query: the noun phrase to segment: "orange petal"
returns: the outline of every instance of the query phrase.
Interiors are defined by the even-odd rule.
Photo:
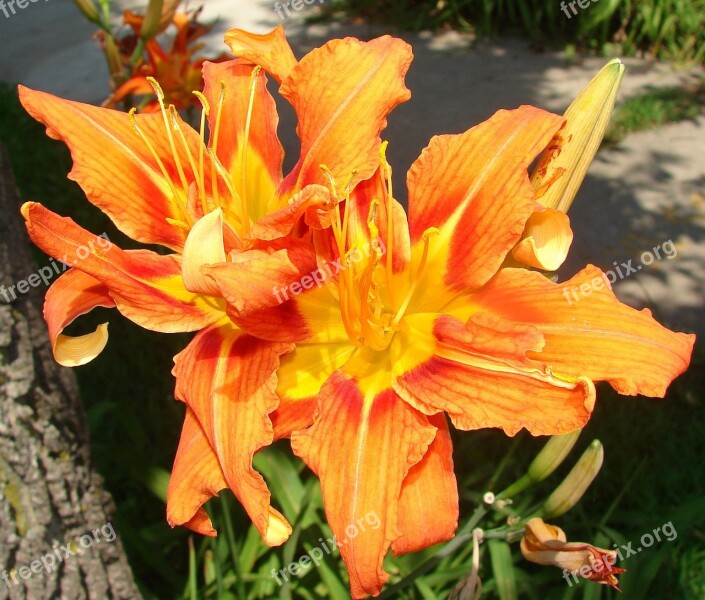
[[[121,101],[126,97],[132,94],[145,95],[153,93],[153,88],[145,76],[136,76],[131,78],[121,85],[103,104],[104,107],[113,107],[116,103]]]
[[[445,415],[435,415],[428,418],[431,424],[438,428],[435,438],[422,460],[411,468],[403,483],[398,508],[398,528],[402,532],[401,536],[392,542],[392,549],[395,555],[419,551],[435,544],[449,540],[454,536],[458,524],[459,504],[457,484],[453,467],[452,450],[452,443]]]
[[[274,100],[267,89],[267,79],[264,73],[255,74],[253,79],[253,67],[235,59],[227,62],[217,63],[206,62],[203,67],[204,93],[210,105],[208,120],[211,134],[210,145],[225,168],[231,175],[233,185],[247,206],[249,217],[255,221],[268,213],[267,207],[281,181],[284,152],[277,135],[277,128],[279,120]],[[222,93],[222,107],[219,102]]]
[[[407,179],[409,191],[409,222],[412,245],[420,242],[425,231],[433,227],[441,229],[440,235],[430,243],[429,269],[437,271],[448,286],[458,289],[480,287],[495,274],[510,250],[519,240],[527,220],[534,210],[534,191],[529,181],[527,170],[535,156],[545,147],[562,123],[562,118],[530,106],[524,106],[512,111],[501,110],[488,120],[460,135],[447,135],[434,137],[410,170]],[[440,261],[436,269],[433,265],[433,261]]]
[[[620,302],[608,287],[605,273],[590,265],[571,279],[556,285],[538,273],[517,269],[505,269],[474,297],[473,301],[514,322],[530,324],[542,333],[546,343],[540,353],[530,352],[529,356],[553,367],[557,373],[572,377],[585,376],[594,381],[608,381],[619,393],[632,395],[639,394],[662,398],[670,382],[688,368],[695,336],[672,332],[656,322],[648,309],[638,311]]]
[[[62,334],[63,329],[80,316],[89,312],[96,307],[113,308],[115,304],[106,287],[93,277],[76,269],[70,269],[59,277],[51,286],[47,292],[44,308],[44,317],[47,324],[55,360],[63,366],[72,367],[83,365],[94,359],[104,348],[108,339],[107,324],[102,324],[92,333],[77,337],[70,337]]]
[[[555,271],[562,265],[568,254],[573,238],[573,234],[567,214],[557,210],[540,208],[534,212],[527,221],[522,240],[512,249],[512,255],[516,260],[529,266],[548,271]]]
[[[251,64],[261,66],[281,84],[297,63],[296,59],[286,39],[283,26],[279,25],[267,34],[257,34],[239,29],[231,29],[225,35],[225,42],[231,49],[233,55]]]
[[[313,424],[315,412],[318,404],[318,398],[315,396],[309,398],[293,400],[282,398],[279,406],[270,416],[272,422],[275,441],[284,438],[289,438],[293,432],[305,429],[309,427]]]
[[[291,247],[287,249],[277,250],[271,253],[265,250],[232,251],[230,257],[230,262],[203,266],[200,271],[215,284],[228,303],[230,312],[236,318],[246,317],[251,313],[278,306],[285,301],[280,290],[300,280],[304,274],[308,274],[315,269],[315,259],[313,251],[308,243],[292,240]]]
[[[89,200],[109,216],[121,231],[139,242],[160,244],[178,250],[183,246],[185,231],[168,223],[167,219],[186,222],[183,206],[186,192],[182,187],[161,114],[137,115],[135,121],[161,159],[168,176],[166,180],[147,146],[130,124],[130,116],[124,113],[65,100],[20,86],[19,90],[20,100],[30,115],[47,126],[47,132],[50,137],[64,141],[70,149],[74,164],[69,177],[81,186]],[[193,156],[198,156],[200,139],[193,129],[177,117]],[[182,143],[177,139],[176,144],[179,159],[189,183],[196,181]]]
[[[420,461],[435,435],[435,429],[389,389],[372,398],[364,396],[356,381],[339,372],[332,376],[321,392],[317,419],[311,429],[292,435],[292,448],[320,478],[326,515],[349,573],[352,598],[362,598],[368,594],[377,595],[389,577],[381,565],[392,541],[399,536],[397,524],[397,504],[403,481],[412,466]]]
[[[216,455],[204,433],[202,428],[191,409],[187,409],[180,440],[167,490],[167,521],[171,527],[184,526],[202,535],[215,536],[216,532],[203,506],[206,502],[228,486]]]
[[[352,175],[357,173],[350,181],[356,183],[371,177],[379,165],[380,133],[386,126],[386,117],[394,107],[410,98],[410,93],[403,83],[412,58],[411,48],[401,40],[385,36],[366,43],[352,38],[331,41],[308,54],[292,71],[281,87],[280,93],[293,105],[298,117],[298,132],[301,142],[301,156],[293,170],[284,181],[280,189],[280,196],[291,195],[310,183],[329,184],[319,165],[325,164],[330,170],[338,185],[343,187]]]
[[[164,256],[145,250],[124,251],[111,243],[106,250],[102,244],[96,243],[96,236],[80,227],[70,219],[61,217],[37,203],[27,203],[21,208],[31,240],[46,253],[65,262],[73,262],[76,268],[93,277],[106,287],[110,296],[121,313],[140,326],[156,331],[172,333],[198,330],[224,317],[225,303],[191,293],[184,286],[181,274],[180,258],[174,255]]]
[[[222,327],[215,326],[201,331],[181,353],[175,357],[176,396],[191,408],[217,457],[227,483],[244,507],[266,544],[277,547],[291,535],[291,527],[285,518],[270,505],[270,494],[262,477],[252,468],[252,458],[256,452],[272,443],[273,432],[269,414],[280,404],[275,392],[280,355],[293,349],[292,345],[268,343],[246,335],[227,325]]]
[[[568,378],[561,373],[554,374],[542,364],[525,356],[532,349],[540,360],[543,341],[540,334],[534,327],[518,325],[495,317],[490,313],[481,313],[473,316],[467,324],[445,315],[438,317],[433,324],[432,338],[436,339],[434,357],[396,377],[395,390],[414,407],[428,414],[446,411],[458,429],[469,430],[492,427],[500,428],[508,435],[514,435],[524,427],[533,435],[558,435],[582,427],[588,420],[594,406],[595,390],[592,382],[584,377]],[[409,342],[409,355],[414,352]],[[417,329],[417,339],[422,336]]]
[[[306,223],[319,229],[330,224],[329,220],[326,220],[326,212],[323,207],[328,207],[331,201],[331,196],[329,190],[323,186],[314,184],[307,186],[296,195],[289,200],[287,206],[269,214],[254,224],[250,232],[250,237],[262,240],[273,240],[289,235],[302,216],[306,215]]]

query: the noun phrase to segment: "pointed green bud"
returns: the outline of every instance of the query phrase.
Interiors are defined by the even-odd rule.
[[[577,504],[589,487],[599,472],[603,464],[604,454],[603,446],[599,440],[594,440],[564,480],[546,500],[541,510],[541,518],[548,519],[560,516],[567,512]]]
[[[531,177],[531,181],[536,191],[536,199],[542,206],[567,212],[572,203],[604,136],[624,73],[625,68],[619,59],[614,59],[604,66],[582,91],[569,107],[564,115],[566,122],[563,128],[559,130],[541,156]]]
[[[532,462],[529,467],[528,472],[529,477],[535,482],[539,482],[550,476],[561,464],[572,449],[580,436],[581,430],[579,429],[564,435],[552,436]]]
[[[511,498],[532,485],[545,479],[560,465],[576,443],[582,430],[578,430],[567,434],[551,437],[531,463],[528,470],[522,477],[497,495],[501,498]]]
[[[141,27],[140,36],[144,41],[148,41],[158,33],[161,21],[164,2],[164,0],[150,0],[150,1],[146,10],[145,17]]]
[[[84,16],[90,21],[96,23],[100,22],[98,11],[93,1],[91,0],[74,0],[74,2]]]

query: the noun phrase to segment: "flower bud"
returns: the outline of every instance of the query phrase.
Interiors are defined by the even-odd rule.
[[[567,434],[551,437],[531,463],[527,472],[522,477],[497,495],[502,498],[512,497],[530,486],[547,478],[560,465],[576,443],[581,431],[579,429]]]
[[[556,134],[540,157],[530,179],[535,190],[536,210],[527,222],[520,241],[512,250],[512,258],[522,264],[549,272],[557,270],[565,261],[573,239],[573,234],[567,213],[604,136],[624,72],[624,65],[616,58],[600,70],[569,107],[564,115],[566,122]]]
[[[536,199],[542,206],[567,212],[601,143],[610,118],[624,73],[624,66],[619,59],[614,59],[604,66],[580,93],[564,114],[567,123],[560,129],[541,156],[531,177],[531,181],[536,191]]]
[[[74,0],[74,2],[84,16],[90,21],[96,23],[100,21],[98,12],[93,0]]]
[[[599,440],[594,440],[578,461],[564,480],[545,501],[541,511],[543,516],[547,518],[557,517],[567,512],[578,503],[599,472],[603,463],[604,455],[603,447]]]
[[[568,542],[565,533],[559,528],[546,523],[541,518],[533,518],[526,523],[524,536],[521,542],[521,552],[526,560],[542,565],[555,566],[564,570],[564,575],[573,574],[576,580],[578,575],[591,581],[609,585],[619,591],[616,575],[625,572],[625,569],[612,566],[616,563],[617,555],[616,551],[602,549],[585,543],[577,542]]]
[[[572,449],[580,436],[581,430],[579,429],[563,435],[552,436],[545,445],[529,466],[528,473],[529,477],[535,482],[539,482],[550,476],[560,465]]]
[[[145,17],[141,27],[140,35],[143,40],[147,41],[154,37],[158,32],[161,22],[164,0],[150,0],[150,1],[146,10]]]

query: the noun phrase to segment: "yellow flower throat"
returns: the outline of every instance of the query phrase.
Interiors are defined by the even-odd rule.
[[[425,271],[431,237],[439,232],[435,227],[425,231],[422,237],[423,249],[418,259],[413,261],[401,272],[394,273],[394,203],[391,167],[386,159],[387,141],[380,148],[380,170],[386,181],[386,193],[383,199],[387,225],[383,251],[378,222],[378,212],[381,204],[379,198],[371,201],[367,221],[369,242],[374,251],[366,261],[356,264],[350,258],[361,250],[356,245],[360,240],[350,240],[349,212],[351,204],[350,185],[356,173],[351,173],[342,195],[339,195],[332,173],[324,164],[320,167],[328,177],[334,200],[329,210],[331,225],[339,255],[345,267],[338,275],[337,290],[343,324],[350,340],[356,346],[382,352],[388,348],[394,335],[399,329]],[[344,203],[342,219],[340,207]]]

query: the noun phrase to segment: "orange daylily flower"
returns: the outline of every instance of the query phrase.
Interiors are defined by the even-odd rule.
[[[595,404],[595,381],[607,381],[621,394],[663,396],[669,383],[688,367],[695,336],[672,332],[655,322],[648,310],[638,311],[623,304],[604,286],[579,303],[567,303],[562,290],[603,276],[599,269],[589,266],[565,283],[554,283],[537,272],[503,266],[535,209],[535,193],[526,170],[563,124],[563,118],[529,106],[501,112],[463,134],[434,137],[408,173],[409,217],[394,198],[389,165],[383,155],[374,176],[350,191],[331,174],[328,185],[336,201],[326,210],[330,228],[311,231],[318,255],[317,268],[297,285],[271,290],[284,304],[243,317],[238,324],[254,336],[297,346],[281,360],[277,390],[281,405],[271,414],[276,437],[291,436],[293,449],[320,478],[326,514],[334,534],[343,539],[346,527],[364,514],[375,512],[383,524],[377,531],[365,531],[341,547],[354,599],[378,594],[389,577],[381,565],[390,546],[395,555],[418,550],[453,537],[457,525],[458,501],[446,413],[456,428],[466,430],[494,427],[514,436],[523,427],[534,435],[561,435],[586,425]],[[229,283],[215,275],[215,280],[225,294]]]
[[[165,95],[166,102],[174,104],[178,111],[193,106],[200,106],[198,98],[191,91],[202,88],[202,74],[204,62],[224,62],[228,57],[224,53],[213,59],[196,56],[205,46],[195,42],[211,30],[213,26],[196,22],[199,10],[193,15],[175,11],[176,7],[172,4],[165,8],[165,13],[158,31],[164,30],[171,22],[175,26],[176,32],[169,48],[164,48],[155,36],[145,43],[145,57],[132,70],[131,75],[104,103],[104,107],[114,107],[130,95],[149,96],[150,100],[140,107],[145,112],[160,112],[160,106],[149,80],[150,77],[159,81]],[[128,10],[124,16],[124,23],[132,29],[134,33],[122,39],[120,45],[127,64],[140,36],[145,17]]]
[[[619,591],[617,576],[627,570],[613,565],[617,562],[617,552],[596,547],[590,544],[578,542],[567,542],[567,538],[562,529],[544,522],[541,518],[532,518],[526,523],[524,536],[521,541],[521,550],[525,559],[540,565],[556,566],[564,570],[564,577],[572,586],[571,574],[577,583],[578,575],[591,581],[609,585]]]
[[[204,107],[200,131],[191,130],[172,106],[165,106],[163,90],[153,81],[162,114],[135,115],[89,106],[20,87],[20,100],[31,115],[46,125],[49,136],[66,142],[75,163],[69,176],[81,186],[89,200],[108,215],[122,232],[142,243],[162,245],[173,252],[166,256],[147,250],[95,247],[93,234],[35,202],[24,204],[22,211],[31,239],[54,258],[84,257],[54,283],[47,294],[45,310],[56,360],[69,367],[84,364],[96,356],[108,342],[106,325],[79,339],[61,333],[73,320],[96,307],[115,307],[126,317],[148,329],[165,332],[199,331],[189,346],[175,358],[176,397],[189,406],[168,492],[167,518],[172,525],[185,525],[205,535],[216,535],[201,505],[224,488],[232,488],[268,545],[282,544],[292,531],[287,519],[271,506],[267,485],[251,464],[253,454],[274,440],[270,415],[278,406],[276,371],[282,356],[293,351],[293,344],[254,336],[238,325],[252,314],[278,305],[269,291],[272,285],[287,286],[315,267],[315,253],[310,239],[302,237],[309,227],[324,228],[319,208],[330,203],[326,176],[317,166],[326,161],[335,177],[349,176],[350,186],[370,177],[375,169],[387,113],[410,96],[403,81],[412,57],[409,45],[387,36],[367,42],[352,39],[332,41],[297,62],[279,27],[266,36],[239,35],[248,45],[247,57],[204,65],[205,89],[196,94]],[[267,77],[256,62],[265,63],[298,115],[302,154],[288,177],[282,175],[283,150],[276,133],[278,119],[274,101],[267,89]],[[288,49],[268,59],[270,46]]]
[[[78,364],[95,354],[94,337],[80,342],[59,336],[63,326],[95,306],[113,306],[141,325],[162,331],[199,330],[194,339],[175,359],[176,396],[189,406],[168,492],[168,520],[210,535],[215,533],[202,505],[224,487],[232,488],[268,544],[283,543],[292,529],[271,504],[265,482],[250,464],[253,454],[279,437],[291,437],[293,450],[320,476],[327,518],[338,539],[364,514],[377,514],[382,527],[364,531],[341,546],[354,598],[378,594],[388,577],[381,564],[387,551],[407,553],[453,537],[459,507],[447,414],[458,429],[501,428],[512,436],[524,427],[536,435],[557,435],[584,426],[594,406],[594,381],[609,381],[620,393],[662,396],[671,380],[687,368],[695,337],[671,332],[654,322],[649,312],[632,310],[604,288],[575,304],[567,303],[562,290],[600,276],[592,266],[559,285],[534,272],[503,266],[534,211],[536,198],[526,170],[563,124],[562,118],[529,106],[500,113],[461,135],[435,137],[409,172],[409,218],[393,195],[390,170],[378,139],[391,109],[410,95],[402,82],[412,56],[406,43],[386,37],[364,43],[351,39],[332,41],[297,62],[279,28],[262,37],[234,30],[225,37],[237,60],[204,66],[204,118],[199,136],[162,105],[160,115],[128,116],[21,90],[25,107],[71,148],[75,164],[72,176],[120,229],[141,242],[162,244],[177,253],[166,257],[146,251],[97,250],[54,284],[45,309],[57,355],[66,348]],[[22,209],[34,241],[58,258],[88,239],[88,232],[32,203]],[[273,77],[298,114],[301,157],[286,178],[281,175],[282,150],[276,136],[276,112],[260,68]],[[209,123],[210,141],[205,145],[205,119]]]

